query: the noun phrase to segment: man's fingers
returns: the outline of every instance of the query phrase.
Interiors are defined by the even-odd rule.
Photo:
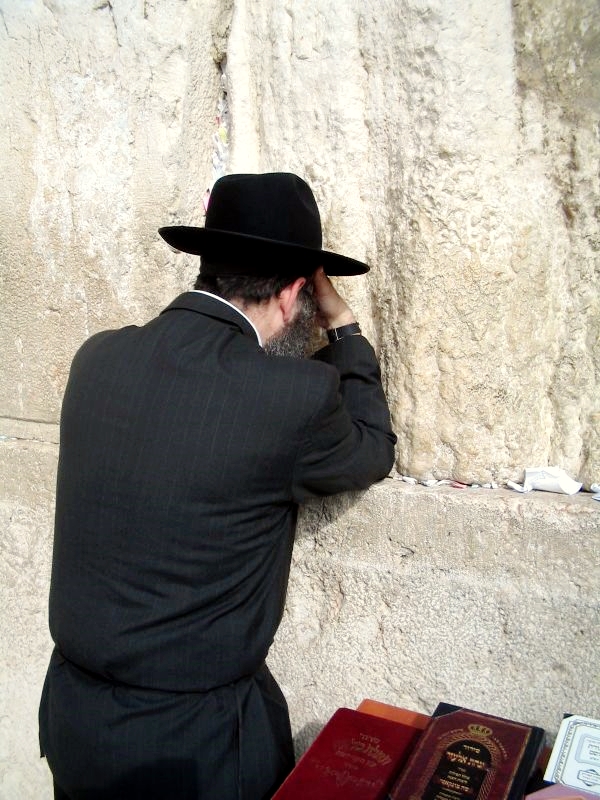
[[[354,315],[346,303],[337,291],[324,271],[322,267],[315,272],[314,279],[314,297],[317,304],[318,312],[317,318],[320,325],[325,328],[335,327],[355,321]]]

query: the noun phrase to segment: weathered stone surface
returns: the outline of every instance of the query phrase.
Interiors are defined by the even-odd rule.
[[[597,452],[599,295],[598,288],[598,87],[597,4],[592,0],[556,3],[484,4],[473,2],[378,2],[376,10],[359,2],[248,0],[235,4],[228,58],[233,143],[231,169],[289,168],[307,176],[318,192],[329,245],[374,264],[369,279],[338,282],[357,308],[369,334],[378,342],[399,438],[398,470],[417,476],[452,477],[467,481],[519,479],[525,466],[555,463],[590,484],[600,473]],[[528,62],[535,58],[536,73],[527,81]]]
[[[82,339],[98,328],[146,319],[194,276],[195,259],[171,255],[155,234],[158,226],[171,221],[202,223],[202,194],[211,181],[214,124],[225,58],[232,142],[229,170],[292,169],[306,176],[315,188],[323,213],[327,244],[374,264],[368,279],[339,281],[379,348],[399,439],[398,470],[418,476],[452,477],[467,481],[519,479],[525,466],[555,463],[588,485],[600,477],[598,188],[599,132],[597,4],[592,0],[486,6],[466,0],[420,2],[381,0],[375,12],[357,1],[341,5],[327,0],[224,0],[217,4],[170,2],[97,2],[92,7],[39,0],[26,6],[3,0],[3,92],[8,119],[2,137],[5,182],[9,191],[0,206],[6,318],[6,380],[0,394],[0,411],[6,416],[55,421],[71,355]]]
[[[199,213],[202,195],[211,177],[212,134],[221,73],[213,59],[212,26],[217,24],[219,3],[203,8],[177,0],[71,3],[49,0],[25,4],[4,0],[0,3],[2,50],[0,82],[7,122],[0,131],[2,169],[6,190],[0,201],[0,245],[3,261],[3,348],[6,380],[0,385],[0,416],[56,422],[71,356],[86,337],[99,329],[147,320],[190,283],[197,263],[172,254],[157,233],[158,226]]]
[[[58,449],[56,445],[24,437],[24,430],[7,432],[4,426],[0,443],[0,529],[2,533],[0,540],[0,723],[0,797],[5,800],[44,800],[51,797],[47,766],[39,757],[37,738],[37,710],[51,646],[47,623],[47,603],[51,557],[51,536],[54,507],[55,472]]]
[[[561,276],[561,290],[556,315],[556,354],[551,384],[547,392],[552,411],[552,430],[550,438],[550,460],[561,463],[587,484],[598,481],[600,466],[600,205],[600,38],[598,3],[591,0],[564,3],[532,0],[514,5],[516,71],[524,149],[523,156],[541,162],[557,194],[562,230],[568,236],[568,248]]]
[[[296,546],[286,612],[269,661],[287,696],[300,750],[338,706],[356,706],[365,696],[430,713],[441,700],[540,725],[554,735],[564,712],[595,714],[600,706],[600,680],[598,650],[600,555],[597,544],[600,533],[600,509],[588,494],[570,498],[538,492],[524,496],[505,490],[424,489],[388,479],[365,494],[314,503],[303,510]]]

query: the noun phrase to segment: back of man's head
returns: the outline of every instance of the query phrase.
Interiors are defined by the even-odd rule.
[[[209,292],[229,301],[236,300],[245,306],[249,304],[259,304],[279,295],[285,287],[295,282],[299,275],[272,275],[268,276],[246,275],[219,275],[206,273],[206,266],[203,260],[201,270],[194,285],[195,289]],[[307,281],[307,290],[310,291],[311,280],[310,277]]]

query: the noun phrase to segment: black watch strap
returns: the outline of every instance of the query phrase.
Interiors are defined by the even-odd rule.
[[[332,343],[341,339],[347,336],[361,334],[361,329],[359,323],[355,322],[336,328],[327,329],[326,333],[329,342]]]

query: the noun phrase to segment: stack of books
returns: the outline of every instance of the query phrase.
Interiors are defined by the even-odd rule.
[[[538,727],[440,702],[432,717],[372,700],[364,700],[357,709],[342,708],[337,710],[274,796],[273,800],[443,800],[547,800],[554,798],[565,800],[599,800],[599,795],[549,782],[547,764],[553,762],[550,750],[544,747],[545,732]]]

